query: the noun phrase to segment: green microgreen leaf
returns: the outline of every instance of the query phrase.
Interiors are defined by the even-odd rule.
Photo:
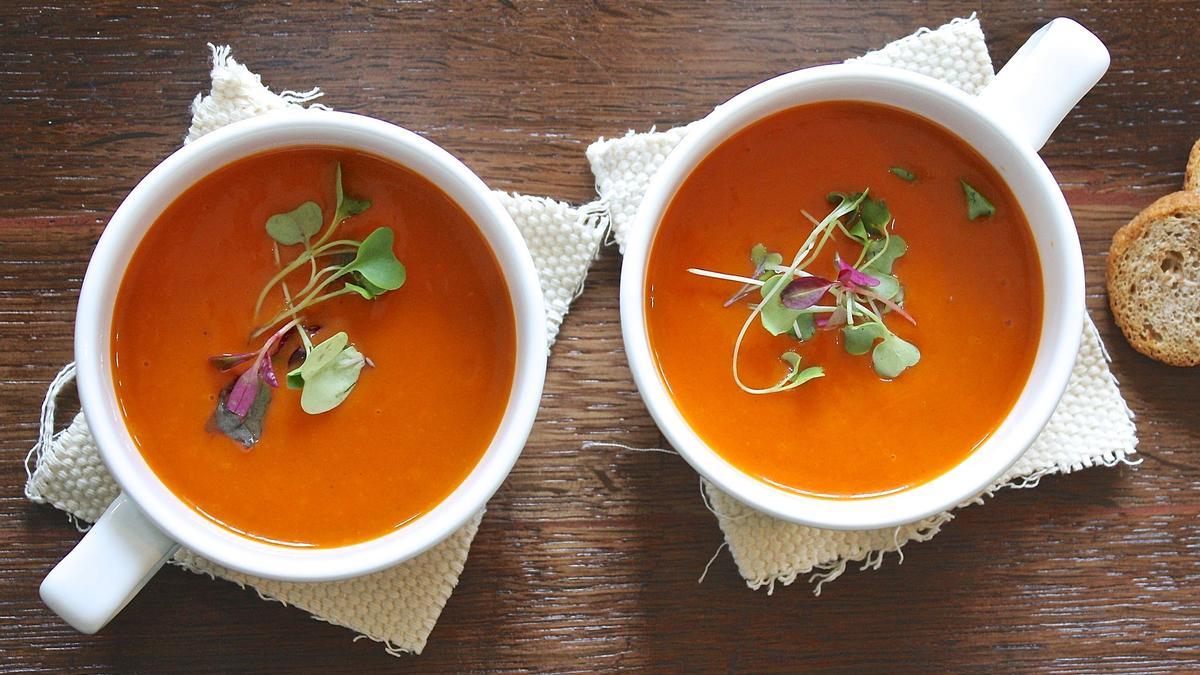
[[[857,202],[855,210],[850,214],[846,230],[850,238],[861,244],[866,244],[874,235],[882,235],[884,230],[891,221],[891,214],[884,201],[867,197],[865,191],[852,193],[832,192],[827,195],[827,200],[832,203],[849,203]]]
[[[860,243],[866,242],[870,240],[870,234],[867,229],[861,218],[856,218],[847,229],[848,234],[850,238]]]
[[[337,224],[349,217],[360,214],[365,211],[371,206],[371,202],[367,200],[359,200],[351,198],[345,196],[343,188],[341,163],[338,163],[336,170],[335,188],[336,200],[334,223]]]
[[[843,338],[843,345],[846,351],[852,355],[859,356],[867,353],[878,339],[885,337],[889,332],[882,323],[872,321],[866,323],[862,323],[852,326],[846,326],[842,328]]]
[[[918,363],[920,359],[920,352],[916,346],[889,332],[878,345],[876,345],[872,354],[872,358],[874,369],[879,376],[890,379],[897,377],[906,369]]]
[[[320,414],[340,405],[356,384],[366,359],[354,346],[348,344],[349,338],[344,331],[331,336],[308,351],[302,364],[287,374],[288,387],[301,389],[301,408],[309,414]]]
[[[838,204],[844,202],[855,202],[863,197],[863,192],[849,193],[833,191],[827,194],[827,201],[832,204]]]
[[[396,257],[393,250],[394,232],[389,228],[381,227],[373,231],[360,245],[354,260],[343,268],[343,272],[355,272],[377,289],[388,290],[395,290],[401,287],[406,279],[406,268]]]
[[[903,256],[908,250],[907,242],[901,236],[892,234],[883,240],[872,240],[865,246],[864,258],[868,263],[863,267],[863,271],[870,274],[876,272],[891,273],[895,260]]]
[[[764,244],[759,243],[752,247],[750,255],[751,262],[755,266],[756,276],[763,273],[764,267],[782,265],[783,261],[783,257],[780,253],[769,251]]]
[[[293,371],[297,373],[304,382],[311,380],[319,371],[334,361],[337,355],[347,347],[349,340],[348,335],[344,332],[338,332],[312,348],[307,353],[301,366]]]
[[[286,386],[290,389],[302,389],[304,382],[304,380],[300,372],[300,368],[298,367],[288,372],[285,378]]]
[[[292,245],[301,243],[308,239],[319,231],[323,224],[323,214],[318,204],[308,200],[292,211],[271,216],[266,222],[265,228],[271,238],[283,245]]]
[[[354,283],[346,282],[345,288],[352,290],[365,299],[371,300],[387,292],[387,289],[380,288],[357,273],[354,276]]]
[[[868,198],[863,200],[859,210],[861,219],[866,228],[872,233],[877,233],[882,234],[883,229],[891,222],[891,214],[884,201]]]
[[[795,319],[791,332],[792,336],[801,342],[805,342],[812,338],[816,330],[814,314],[810,312],[805,312]]]
[[[780,358],[789,366],[789,373],[777,384],[770,389],[776,392],[786,391],[800,386],[814,379],[824,377],[824,369],[818,366],[811,367],[801,370],[800,366],[801,358],[797,353],[788,351],[782,354]]]
[[[912,182],[916,180],[916,175],[908,169],[898,166],[894,166],[889,169],[889,172],[905,181]]]
[[[764,262],[770,253],[764,244],[758,243],[751,248],[750,259],[756,268],[761,267]]]
[[[973,221],[983,217],[989,217],[995,214],[995,208],[993,204],[976,189],[964,180],[960,179],[960,183],[964,192],[966,198],[968,214],[968,219]]]
[[[894,300],[900,293],[902,289],[900,282],[896,276],[871,269],[864,273],[880,282],[870,290],[888,300]]]
[[[301,407],[306,413],[315,415],[329,411],[341,404],[355,387],[366,361],[364,356],[353,346],[346,346],[329,362],[313,374],[305,379],[301,394]]]

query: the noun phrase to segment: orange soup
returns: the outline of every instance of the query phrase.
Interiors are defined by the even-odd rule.
[[[118,291],[112,337],[115,386],[130,434],[153,471],[181,499],[213,521],[253,539],[290,546],[331,548],[379,537],[424,514],[450,494],[473,469],[492,440],[507,405],[514,375],[516,339],[513,310],[501,270],[476,224],[438,187],[407,169],[372,155],[335,148],[305,147],[266,152],[223,167],[188,189],[157,219],[137,249]],[[345,273],[312,298],[339,292],[297,313],[314,348],[305,352],[297,329],[290,330],[266,356],[278,386],[248,377],[270,395],[256,440],[250,448],[213,424],[221,405],[233,406],[234,384],[255,360],[212,361],[213,355],[261,351],[274,330],[286,327],[285,319],[251,340],[253,328],[286,307],[281,284],[274,287],[256,316],[257,296],[282,267],[305,251],[303,244],[281,245],[265,227],[269,219],[311,201],[309,211],[283,219],[284,230],[298,223],[328,228],[339,203],[335,185],[340,164],[348,213],[316,266],[304,264],[284,278],[296,310],[312,270],[331,268],[319,280]],[[349,341],[333,363],[342,377],[357,375],[357,383],[338,380],[324,392],[327,411],[311,414],[310,392],[319,400],[316,370],[301,377],[298,370],[324,341],[344,331]],[[385,227],[393,233],[370,253],[384,273],[346,273],[359,243]],[[284,383],[294,369],[298,390]],[[407,278],[396,278],[398,257]],[[308,244],[314,248],[322,234],[316,231]]]
[[[793,492],[840,498],[885,494],[926,482],[957,465],[992,434],[1014,404],[1031,370],[1043,312],[1039,262],[1030,229],[1015,197],[996,171],[963,141],[932,122],[895,108],[855,102],[831,102],[792,108],[755,123],[720,145],[687,178],[668,207],[654,240],[648,262],[645,315],[650,343],[661,377],[688,423],[715,451],[744,472]],[[880,376],[868,355],[848,354],[843,330],[817,330],[804,342],[789,334],[773,335],[752,320],[736,357],[743,383],[766,388],[790,373],[780,354],[794,352],[803,368],[819,366],[825,374],[789,390],[766,394],[750,394],[735,383],[730,364],[739,333],[764,291],[724,307],[740,283],[688,273],[693,267],[748,277],[758,271],[747,255],[757,243],[780,253],[786,268],[819,221],[839,202],[828,194],[863,192],[885,204],[891,219],[887,236],[901,235],[908,249],[891,270],[904,289],[895,299],[916,325],[876,301],[870,288],[855,297],[882,313],[882,320],[899,340],[919,347],[919,362],[893,377]],[[833,253],[852,264],[864,249],[831,224],[832,237],[808,271],[840,280]],[[995,209],[991,216],[973,211],[985,200]],[[828,293],[814,307],[836,301]],[[827,328],[837,323],[826,313]]]

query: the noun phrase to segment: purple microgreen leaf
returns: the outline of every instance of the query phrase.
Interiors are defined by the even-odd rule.
[[[759,317],[764,328],[773,335],[779,335],[790,332],[793,328],[794,323],[804,311],[789,309],[780,302],[780,293],[775,291],[781,284],[785,284],[789,276],[782,274],[778,274],[768,279],[759,290],[764,299],[759,308]]]
[[[856,290],[860,287],[873,287],[879,285],[880,281],[873,277],[860,271],[854,267],[843,262],[839,256],[835,255],[835,263],[838,269],[838,282],[842,285],[852,290]]]
[[[780,292],[780,300],[785,307],[795,310],[802,310],[811,307],[817,303],[833,285],[833,281],[817,276],[795,278]]]
[[[273,388],[279,388],[279,382],[273,367],[273,360],[268,357],[260,361],[259,374],[261,379]]]
[[[250,368],[237,378],[225,402],[225,408],[239,418],[243,418],[248,414],[259,391],[263,387],[259,375],[258,368]]]
[[[300,344],[292,353],[289,357],[286,364],[289,370],[297,368],[303,363],[306,355],[306,350],[304,346]]]
[[[256,357],[259,352],[246,352],[248,353],[235,354],[227,353],[209,357],[209,362],[220,371],[224,372],[232,369]]]
[[[257,443],[261,437],[265,416],[271,397],[270,388],[260,386],[245,416],[238,416],[231,412],[227,406],[228,398],[235,384],[231,384],[221,391],[216,408],[206,424],[206,430],[215,433],[221,433],[242,445],[247,450]]]

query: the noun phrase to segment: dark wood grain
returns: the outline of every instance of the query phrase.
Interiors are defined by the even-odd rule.
[[[676,456],[580,449],[585,440],[615,440],[644,447],[663,443],[636,394],[622,354],[617,311],[618,256],[605,250],[555,346],[543,409],[524,456],[489,508],[461,581],[423,655],[395,661],[375,645],[232,586],[171,569],[162,572],[101,635],[78,636],[42,607],[35,591],[42,576],[78,539],[60,512],[24,500],[22,459],[36,436],[37,411],[46,383],[70,356],[73,313],[86,260],[107,218],[139,178],[178,145],[189,121],[188,103],[207,83],[206,41],[227,43],[277,90],[322,85],[330,105],[402,123],[452,150],[493,186],[581,202],[594,195],[583,149],[597,137],[691,121],[744,87],[787,70],[845,58],[976,8],[954,2],[592,3],[275,3],[0,3],[0,222],[0,470],[0,670],[96,671],[430,670],[650,668],[664,670],[980,670],[1009,669],[1162,671],[1200,669],[1200,371],[1164,367],[1139,356],[1122,340],[1106,309],[1102,274],[1111,233],[1155,197],[1178,188],[1188,148],[1200,132],[1200,51],[1194,42],[1200,3],[987,2],[981,17],[997,60],[1006,59],[1030,32],[1055,15],[1074,15],[1100,35],[1114,54],[1111,72],[1064,123],[1042,154],[1062,183],[1079,225],[1088,275],[1088,304],[1114,357],[1114,369],[1137,416],[1144,464],[1045,480],[1039,489],[1001,493],[987,507],[966,509],[934,541],[906,548],[904,565],[847,574],[815,599],[802,583],[767,594],[746,589],[727,554],[718,558],[703,585],[695,582],[722,535],[699,501],[696,475]]]

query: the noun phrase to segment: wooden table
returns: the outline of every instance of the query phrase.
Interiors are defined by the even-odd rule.
[[[1106,310],[1103,271],[1110,234],[1155,197],[1179,188],[1187,150],[1200,132],[1196,3],[988,3],[981,18],[998,64],[1054,15],[1073,15],[1094,30],[1113,51],[1111,72],[1061,127],[1042,153],[1062,184],[1079,226],[1088,272],[1088,306],[1106,340],[1141,434],[1141,467],[1091,470],[998,495],[987,507],[965,509],[933,542],[908,546],[902,567],[892,558],[877,572],[849,572],[815,598],[803,582],[768,594],[747,590],[727,553],[718,557],[703,585],[696,580],[723,537],[699,499],[696,474],[677,456],[580,448],[586,440],[616,440],[643,447],[664,443],[635,392],[622,352],[617,311],[618,255],[604,250],[554,349],[542,412],[524,455],[488,510],[464,574],[422,656],[394,660],[377,645],[228,584],[165,569],[100,636],[78,636],[38,602],[37,583],[79,537],[60,512],[24,500],[22,461],[35,436],[45,384],[71,355],[72,314],[88,256],[109,215],[140,177],[179,145],[189,120],[188,102],[209,84],[206,42],[227,43],[276,90],[323,86],[330,106],[393,120],[422,133],[462,158],[493,186],[584,203],[594,195],[583,149],[598,136],[689,122],[752,83],[799,67],[843,59],[973,9],[957,3],[882,2],[859,10],[828,2],[738,4],[579,2],[541,5],[514,0],[468,5],[293,2],[237,8],[235,3],[35,3],[11,0],[0,5],[0,133],[7,156],[0,171],[0,487],[0,670],[143,671],[367,670],[400,667],[422,670],[647,668],[677,670],[1026,668],[1141,671],[1200,668],[1200,371],[1161,366],[1131,351]]]

